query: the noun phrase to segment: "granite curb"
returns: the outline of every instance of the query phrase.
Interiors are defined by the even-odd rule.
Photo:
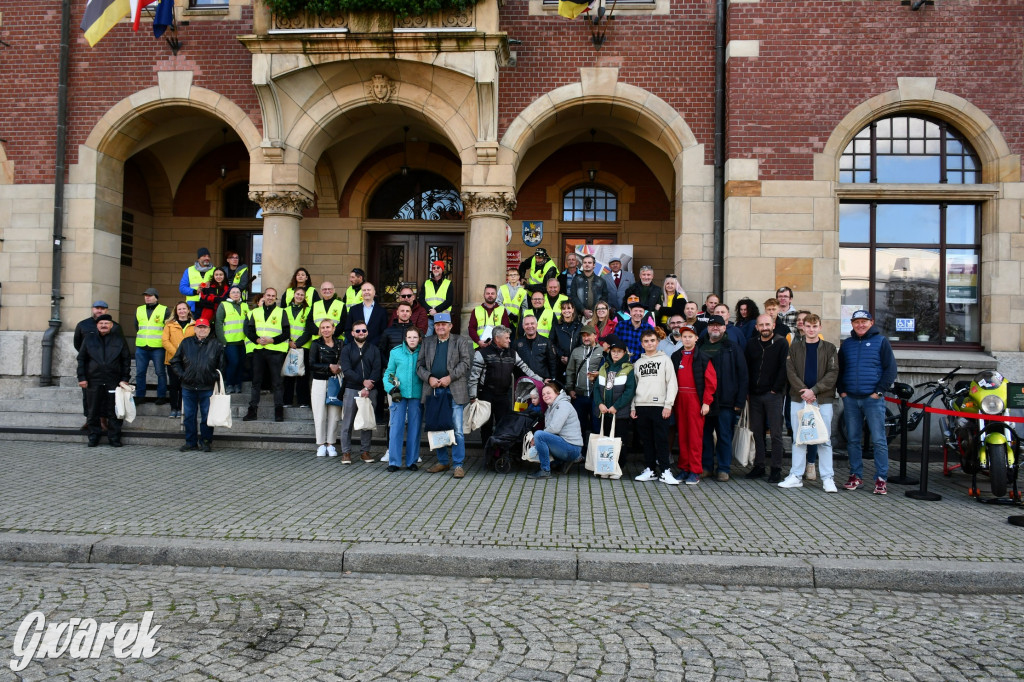
[[[130,564],[373,573],[502,578],[534,578],[583,581],[797,588],[854,589],[924,592],[1024,594],[1024,564],[997,562],[799,558],[723,555],[652,554],[466,547],[443,545],[400,545],[381,543],[347,543],[193,539],[187,538],[61,535],[0,532],[0,561],[52,563]]]

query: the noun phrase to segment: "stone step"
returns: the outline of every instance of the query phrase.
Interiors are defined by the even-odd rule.
[[[62,401],[25,399],[0,399],[0,413],[16,413],[61,414],[65,413],[80,414],[81,408],[81,398],[80,394],[71,399]],[[157,405],[150,402],[136,405],[136,413],[138,417],[168,418],[170,405]],[[285,406],[283,415],[286,421],[297,421],[312,424],[312,408],[296,408]],[[271,396],[264,396],[257,410],[258,420],[274,422],[274,408]],[[232,416],[240,421],[248,410],[248,398],[240,395],[232,395]]]

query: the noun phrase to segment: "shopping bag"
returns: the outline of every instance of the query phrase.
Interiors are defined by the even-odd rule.
[[[339,377],[335,376],[331,376],[327,381],[327,388],[325,400],[325,404],[339,407],[343,407],[343,394],[342,383]]]
[[[282,369],[282,377],[299,377],[305,375],[304,354],[302,348],[293,348],[288,351],[285,358]]]
[[[439,449],[449,446],[454,446],[456,442],[455,430],[451,429],[444,431],[431,431],[427,433],[428,439],[428,449],[433,451]]]
[[[374,406],[372,400],[368,397],[357,397],[355,401],[357,410],[354,420],[353,427],[354,430],[374,430],[376,427],[376,420]]]
[[[733,463],[739,467],[744,467],[748,466],[753,462],[755,451],[755,447],[754,436],[749,427],[749,407],[745,405],[734,431],[732,447],[733,451]]]
[[[469,434],[481,427],[490,419],[491,413],[491,403],[487,401],[478,400],[468,403],[464,410],[464,419],[463,434]]]
[[[450,390],[446,388],[435,388],[425,401],[424,410],[424,430],[429,432],[436,431],[446,431],[455,429]]]
[[[223,427],[230,428],[232,424],[231,397],[226,394],[224,385],[223,376],[218,369],[218,381],[214,387],[213,393],[210,398],[207,420],[207,425],[211,427]]]
[[[523,438],[523,444],[522,449],[523,453],[522,460],[529,462],[539,463],[539,457],[536,449],[534,445],[534,435],[532,432],[528,432]]]
[[[795,430],[794,437],[794,443],[801,445],[813,445],[826,443],[829,439],[828,425],[826,425],[819,409],[815,404],[805,402],[804,407],[797,412],[798,426]]]
[[[591,434],[588,441],[587,456],[585,467],[599,476],[617,479],[621,477],[622,473],[619,463],[619,458],[621,450],[621,439],[615,436],[615,420],[613,416],[610,436],[603,436],[604,415],[602,415],[600,432]]]
[[[115,390],[115,416],[129,423],[133,422],[136,415],[136,408],[132,389],[126,389],[118,385]]]

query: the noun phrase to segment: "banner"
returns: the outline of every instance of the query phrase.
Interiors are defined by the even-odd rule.
[[[596,261],[595,272],[600,276],[611,272],[607,265],[608,261],[615,256],[621,260],[623,270],[633,272],[633,246],[621,244],[604,244],[602,245],[576,245],[575,252],[581,257],[585,255],[593,255]]]

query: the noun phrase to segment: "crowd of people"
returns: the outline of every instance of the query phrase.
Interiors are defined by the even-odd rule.
[[[427,471],[465,477],[464,415],[472,402],[487,401],[491,414],[479,429],[486,447],[496,426],[513,412],[513,391],[518,379],[526,376],[539,386],[533,397],[538,420],[533,441],[540,467],[530,477],[548,478],[556,461],[565,474],[585,457],[589,434],[615,434],[622,442],[620,460],[642,455],[644,469],[635,480],[696,486],[704,478],[726,483],[732,475],[733,439],[739,417],[746,411],[756,454],[746,478],[765,478],[785,489],[820,477],[825,492],[837,492],[830,437],[816,445],[792,444],[792,467],[784,477],[784,435],[807,405],[816,407],[828,429],[837,393],[844,406],[850,463],[846,490],[863,486],[862,430],[866,423],[875,452],[875,494],[886,494],[887,464],[884,393],[896,378],[896,362],[887,338],[874,327],[870,311],[853,312],[850,335],[838,346],[822,337],[820,316],[794,306],[792,289],[784,286],[761,304],[743,297],[731,308],[712,292],[700,303],[689,299],[675,273],[656,283],[653,267],[642,266],[635,277],[614,257],[600,276],[594,255],[567,254],[561,271],[543,247],[506,274],[505,283],[485,285],[481,303],[471,310],[465,335],[452,333],[453,284],[444,261],[430,263],[430,278],[417,287],[401,286],[389,314],[363,270],[354,267],[340,293],[329,280],[315,286],[307,269],[297,268],[282,296],[272,286],[250,299],[248,289],[253,279],[234,251],[226,254],[226,265],[214,268],[209,250],[203,247],[181,277],[174,312],[159,302],[159,291],[147,288],[135,315],[135,400],[146,401],[148,366],[156,372],[156,404],[170,404],[170,416],[184,420],[186,441],[181,450],[210,450],[214,432],[206,423],[209,399],[221,373],[228,393],[240,393],[246,377],[252,379],[246,420],[256,420],[262,390],[273,395],[275,421],[283,421],[285,404],[312,407],[317,456],[352,463],[354,439],[362,462],[376,461],[369,451],[373,426],[388,422],[387,470],[418,469],[422,430],[429,431],[436,461]],[[120,446],[121,423],[113,412],[113,388],[129,388],[131,358],[122,329],[110,318],[105,301],[95,301],[92,316],[79,324],[74,337],[90,447],[106,432],[111,445]],[[452,432],[452,438],[435,442],[434,433]]]

